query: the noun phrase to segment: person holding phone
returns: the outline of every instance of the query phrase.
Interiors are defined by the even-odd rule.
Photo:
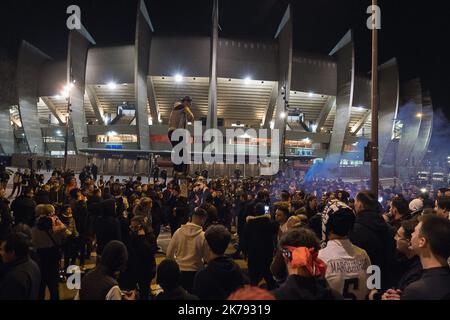
[[[81,279],[81,287],[74,300],[100,301],[105,300],[136,300],[136,291],[122,291],[119,286],[117,280],[121,273],[125,270],[128,259],[128,252],[126,247],[121,241],[111,241],[105,248],[102,253],[102,257],[96,268],[88,273]]]
[[[39,258],[39,265],[41,273],[41,283],[39,293],[39,299],[43,300],[45,296],[45,290],[48,286],[51,300],[59,300],[58,282],[59,278],[59,265],[61,257],[61,245],[69,233],[66,227],[55,214],[55,208],[51,205],[38,205],[35,210],[37,218],[35,227],[32,230],[32,242]]]

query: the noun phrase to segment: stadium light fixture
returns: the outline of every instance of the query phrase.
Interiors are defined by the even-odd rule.
[[[245,84],[248,85],[251,83],[252,79],[250,76],[247,76],[244,80]]]
[[[286,119],[287,115],[285,112],[282,112],[280,115],[280,119]]]
[[[117,87],[117,83],[113,81],[112,81],[107,84],[108,88],[108,89],[113,90],[115,90]]]
[[[420,113],[420,112],[416,114],[416,117],[419,119],[423,118],[423,113]]]
[[[179,74],[177,74],[174,76],[175,82],[179,83],[183,82],[183,75]]]
[[[73,83],[69,83],[64,86],[62,92],[56,97],[62,97],[66,99],[69,98],[71,89],[75,88]]]

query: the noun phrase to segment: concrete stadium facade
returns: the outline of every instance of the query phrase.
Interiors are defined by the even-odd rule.
[[[370,76],[356,72],[354,40],[352,30],[347,32],[328,56],[294,51],[293,45],[293,14],[288,6],[273,40],[248,40],[221,38],[218,34],[218,4],[214,6],[210,37],[156,37],[144,2],[140,1],[137,9],[135,43],[126,46],[96,47],[95,41],[85,28],[70,31],[67,61],[55,61],[24,40],[19,48],[13,88],[15,94],[0,99],[0,143],[2,153],[6,155],[35,154],[39,156],[61,156],[67,119],[70,126],[69,149],[73,155],[127,153],[164,153],[172,149],[166,136],[168,119],[173,102],[188,94],[194,99],[193,111],[196,119],[204,122],[205,129],[216,128],[222,130],[233,127],[279,129],[286,132],[283,142],[288,157],[302,164],[310,165],[319,158],[334,167],[347,162],[362,166],[363,148],[370,139],[371,129],[370,90]],[[400,85],[398,65],[395,58],[380,66],[380,121],[379,132],[381,166],[389,167],[404,166],[411,162],[420,162],[426,154],[432,131],[433,110],[430,99],[423,91],[419,80]],[[66,98],[61,92],[64,86],[70,86],[70,109]],[[132,110],[131,117],[121,114],[120,108]]]

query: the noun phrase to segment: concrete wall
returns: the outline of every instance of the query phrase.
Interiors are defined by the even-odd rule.
[[[139,1],[139,6],[137,12],[135,47],[135,82],[136,119],[137,129],[138,145],[140,150],[150,150],[149,131],[149,112],[147,106],[148,101],[147,86],[147,76],[149,68],[149,64],[152,35],[152,30],[148,20],[148,15],[144,1]]]
[[[210,37],[153,37],[150,55],[150,60],[149,75],[154,76],[172,76],[179,73],[185,76],[209,77]]]
[[[333,58],[329,57],[316,57],[312,55],[304,54],[296,54],[293,58],[291,91],[312,92],[318,94],[329,95],[336,96],[337,65]]]
[[[279,63],[278,56],[278,46],[276,42],[268,41],[261,41],[261,42],[236,39],[219,38],[218,53],[218,68],[217,73],[218,77],[243,79],[248,76],[255,80],[278,81],[278,67]]]
[[[41,154],[44,152],[43,142],[38,114],[37,104],[38,100],[38,84],[42,65],[49,59],[46,55],[41,52],[36,48],[24,41],[21,46],[18,63],[17,72],[17,84],[19,103],[19,108],[21,119],[24,129],[30,152]]]
[[[88,39],[81,32],[75,31],[70,31],[69,36],[68,63],[67,68],[67,83],[73,83],[73,87],[70,92],[70,101],[71,105],[70,124],[73,131],[76,150],[83,149],[89,146],[86,140],[88,136],[84,104],[85,89],[86,67],[88,51],[90,44]]]
[[[43,66],[42,70],[40,74],[39,83],[39,97],[48,96],[52,96],[59,95],[63,89],[67,82],[67,61],[47,61]]]
[[[379,163],[382,164],[388,149],[389,143],[391,143],[393,130],[394,120],[397,117],[399,100],[399,79],[398,66],[396,60],[394,59],[380,66],[379,75],[379,92],[380,96],[379,113]],[[384,164],[393,165],[395,164],[391,162]]]
[[[87,64],[86,84],[106,84],[109,82],[114,81],[117,83],[134,83],[135,69],[135,49],[134,45],[129,45],[127,46],[123,46],[100,48],[93,48],[89,50]]]
[[[353,102],[355,75],[355,56],[352,31],[349,31],[344,37],[332,53],[337,61],[337,87],[336,110],[336,114],[329,151],[328,161],[335,166],[339,163],[343,147],[345,136],[347,135]]]
[[[371,80],[365,77],[361,76],[356,76],[355,78],[354,93],[353,103],[353,107],[362,107],[368,109],[372,108],[371,107]]]
[[[411,166],[420,166],[427,152],[430,143],[433,126],[433,107],[431,101],[430,93],[422,92],[422,117],[418,136],[416,141],[411,152]]]

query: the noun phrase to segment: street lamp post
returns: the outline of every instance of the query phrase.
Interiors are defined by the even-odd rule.
[[[372,120],[372,139],[371,162],[371,184],[372,194],[373,192],[378,199],[379,183],[379,150],[378,127],[378,57],[378,32],[377,27],[378,21],[373,21],[372,28],[372,81],[371,98]],[[377,16],[374,11],[376,10],[377,6],[377,0],[372,0],[372,5],[373,19],[377,19]]]
[[[64,173],[67,169],[68,153],[68,151],[69,133],[71,108],[71,87],[74,85],[72,79],[72,67],[70,67],[69,82],[66,89],[67,91],[67,113],[65,129],[65,147],[64,156],[63,169]]]

